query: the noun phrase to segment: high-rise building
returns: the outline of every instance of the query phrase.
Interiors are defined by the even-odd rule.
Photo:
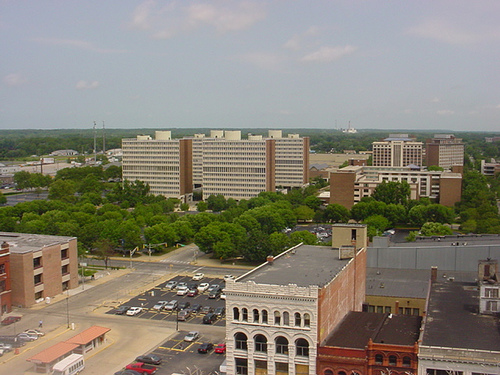
[[[434,137],[426,142],[426,152],[427,166],[438,166],[446,169],[450,169],[453,167],[463,167],[464,163],[464,152],[465,146],[461,139],[457,138],[452,134],[435,134]]]
[[[374,142],[372,143],[373,155],[373,166],[398,167],[406,167],[411,165],[422,166],[423,143],[415,140],[415,138],[411,138],[406,134],[390,134],[389,137],[382,141]]]
[[[123,155],[123,178],[131,181],[138,180],[146,182],[150,185],[152,193],[172,197],[181,198],[187,201],[194,187],[202,187],[204,196],[219,195],[239,200],[252,198],[264,191],[275,191],[276,187],[287,188],[302,187],[308,182],[309,138],[293,134],[283,137],[281,130],[270,130],[267,137],[260,135],[250,135],[244,140],[239,130],[212,130],[209,136],[201,134],[176,140],[171,138],[171,132],[167,131],[156,132],[155,140],[148,136],[139,136],[135,139],[124,139],[122,143]]]

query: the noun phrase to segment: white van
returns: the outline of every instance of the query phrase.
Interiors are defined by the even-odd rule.
[[[85,368],[85,364],[83,355],[77,354],[72,354],[64,359],[58,362],[53,366],[53,370],[52,375],[73,375],[78,374]]]

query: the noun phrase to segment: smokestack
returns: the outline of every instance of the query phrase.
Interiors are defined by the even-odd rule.
[[[437,277],[438,267],[436,266],[432,266],[431,269],[431,282],[433,283],[437,281]]]

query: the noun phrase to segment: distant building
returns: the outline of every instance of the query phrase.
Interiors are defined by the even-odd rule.
[[[33,234],[0,232],[0,240],[8,244],[10,248],[10,263],[12,291],[11,295],[12,305],[28,307],[47,298],[53,297],[68,289],[72,289],[78,286],[78,274],[77,241],[76,237],[69,237]]]
[[[232,281],[226,283],[226,296],[227,318],[226,322],[227,366],[227,374],[304,374],[313,375],[317,374],[317,345],[326,339],[349,311],[361,311],[365,287],[365,248],[367,241],[366,226],[357,224],[338,224],[332,226],[333,249],[315,246],[300,245],[290,249],[275,257],[269,256],[267,262]],[[290,270],[301,270],[295,273]]]
[[[500,313],[500,282],[499,277],[500,277],[497,260],[488,259],[479,261],[478,277],[479,291],[479,309],[481,314],[489,314],[496,315]]]
[[[426,146],[426,162],[427,166],[438,166],[446,169],[450,169],[453,167],[463,167],[464,163],[464,154],[465,146],[461,139],[457,138],[452,134],[435,134],[433,138],[427,141]]]
[[[408,137],[408,134],[390,134],[389,137],[382,141],[374,142],[372,144],[373,156],[373,166],[386,167],[406,167],[410,165],[422,166],[423,150],[423,142],[417,142],[415,138]]]
[[[403,168],[389,167],[361,166],[349,166],[330,173],[330,203],[335,203],[340,204],[349,209],[363,198],[371,196],[378,185],[385,181],[387,182],[392,181],[400,182],[405,181],[411,186],[410,199],[418,199],[422,197],[427,197],[447,206],[452,206],[461,200],[461,188],[462,178],[461,174],[448,172],[436,171],[423,171],[418,168],[410,167]]]
[[[481,172],[483,175],[490,176],[494,176],[499,173],[500,173],[500,163],[494,162],[489,162],[489,163],[484,160],[481,160]]]
[[[57,150],[50,153],[49,156],[75,156],[80,154],[78,152],[74,150],[69,149],[67,150]]]

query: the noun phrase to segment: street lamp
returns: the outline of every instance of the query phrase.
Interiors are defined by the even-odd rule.
[[[67,288],[67,295],[66,302],[67,318],[67,327],[68,329],[70,328],[70,324],[69,307],[69,288]]]
[[[179,312],[179,307],[176,307],[176,331],[179,331],[179,322],[178,318]]]

